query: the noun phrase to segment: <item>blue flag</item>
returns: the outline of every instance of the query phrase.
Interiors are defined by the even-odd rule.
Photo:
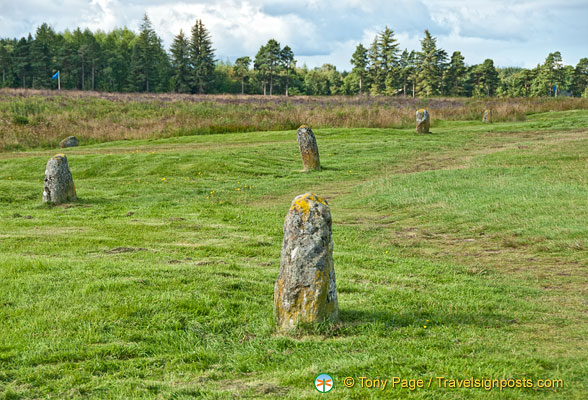
[[[52,76],[52,80],[57,79],[59,76],[59,71],[57,72]]]

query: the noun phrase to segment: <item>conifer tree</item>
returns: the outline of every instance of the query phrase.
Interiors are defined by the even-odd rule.
[[[215,57],[210,34],[203,24],[202,20],[197,20],[192,30],[192,36],[190,44],[190,61],[192,65],[192,91],[199,93],[206,93],[210,92],[212,84],[214,80]]]
[[[363,82],[367,71],[368,63],[368,51],[361,43],[357,45],[355,52],[354,52],[350,61],[353,67],[352,72],[358,76],[359,80],[359,94],[361,97],[362,93]]]
[[[418,76],[417,91],[424,96],[430,96],[439,94],[440,82],[442,77],[439,65],[439,51],[436,46],[436,38],[433,37],[428,30],[425,30],[425,36],[421,42],[421,52],[417,54],[419,71]]]
[[[235,61],[234,70],[236,76],[240,79],[241,83],[241,94],[244,94],[244,86],[245,80],[249,74],[249,67],[251,63],[250,57],[240,57]]]
[[[185,36],[182,30],[178,33],[180,34],[176,35],[170,49],[171,54],[172,74],[172,87],[175,92],[182,93],[190,93],[190,84],[191,68],[189,54],[189,49],[190,45],[189,41]]]
[[[585,93],[588,88],[588,58],[581,58],[574,70],[574,75],[572,87],[572,92],[574,96],[580,97]]]
[[[289,83],[290,73],[295,67],[296,60],[294,58],[294,54],[291,48],[286,45],[280,52],[280,61],[282,69],[285,71],[286,82],[285,83],[285,95],[288,96],[289,94]]]
[[[15,71],[19,77],[21,86],[25,89],[27,86],[27,75],[29,75],[31,66],[29,56],[30,43],[32,42],[32,38],[30,34],[29,35],[28,40],[23,37],[18,41],[15,47],[14,51],[14,55]]]
[[[146,13],[140,28],[140,32],[133,47],[131,62],[131,86],[136,90],[148,92],[163,88],[166,84],[167,64],[169,62],[166,54],[163,49],[161,39],[157,36]]]
[[[451,57],[450,63],[448,67],[447,74],[447,89],[449,94],[453,96],[459,96],[463,95],[464,91],[464,84],[466,69],[463,57],[460,51],[455,51]]]
[[[396,39],[394,37],[394,31],[386,26],[384,30],[379,35],[377,42],[379,55],[380,87],[383,87],[384,93],[387,94],[392,95],[396,93],[396,89],[395,74],[397,71],[399,56],[398,44]]]

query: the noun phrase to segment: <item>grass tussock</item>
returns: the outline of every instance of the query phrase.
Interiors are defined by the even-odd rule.
[[[407,128],[414,124],[414,111],[419,108],[427,108],[432,116],[434,127],[438,120],[479,121],[485,109],[490,108],[494,110],[494,121],[523,121],[529,113],[588,109],[588,99],[564,98],[479,99],[439,98],[420,99],[396,97],[343,97],[271,96],[152,94],[128,94],[70,91],[63,92],[15,89],[1,89],[0,94],[0,151],[55,147],[61,139],[73,134],[86,144],[119,140],[146,139],[194,135],[295,129],[304,123],[316,128]]]

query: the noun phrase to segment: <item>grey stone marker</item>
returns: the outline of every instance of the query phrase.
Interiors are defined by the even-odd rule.
[[[59,147],[61,148],[74,147],[79,145],[79,143],[78,139],[74,136],[70,136],[64,139],[59,143]]]
[[[424,109],[419,109],[416,113],[416,129],[417,133],[429,133],[430,123],[430,117],[428,111]]]
[[[57,154],[50,159],[47,163],[45,174],[43,198],[43,202],[47,202],[55,204],[59,204],[69,201],[74,201],[77,199],[74,182],[69,167],[66,156],[63,154]]]
[[[493,115],[492,110],[488,109],[487,108],[484,112],[483,117],[483,122],[486,123],[490,123],[494,122],[492,120]]]
[[[319,157],[318,147],[315,136],[310,127],[303,125],[297,130],[297,139],[301,155],[304,168],[305,171],[312,170],[320,170],[321,167]]]
[[[331,216],[329,207],[326,201],[311,193],[306,193],[295,198],[286,217],[283,229],[284,235],[281,254],[280,271],[274,287],[274,309],[278,330],[284,331],[294,328],[298,323],[309,324],[324,321],[336,321],[338,317],[338,306],[333,258],[333,244],[331,234]]]

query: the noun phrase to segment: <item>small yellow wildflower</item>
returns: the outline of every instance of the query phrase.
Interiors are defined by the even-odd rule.
[[[424,328],[426,329],[427,327],[425,324]]]
[[[164,177],[160,180],[165,181],[166,181],[166,178]]]

